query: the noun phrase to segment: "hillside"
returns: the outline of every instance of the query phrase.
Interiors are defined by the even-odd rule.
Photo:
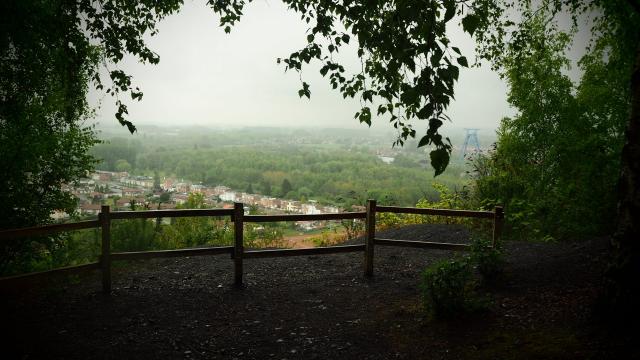
[[[621,338],[614,342],[604,334],[591,331],[590,311],[595,301],[606,248],[606,239],[600,238],[584,242],[551,244],[514,242],[506,244],[508,263],[505,277],[500,285],[487,292],[492,301],[487,311],[454,321],[426,321],[421,313],[418,283],[421,270],[436,259],[453,255],[447,251],[376,247],[375,278],[367,280],[362,277],[362,255],[358,253],[273,259],[254,259],[245,263],[246,287],[241,290],[232,288],[232,263],[227,256],[153,260],[119,267],[114,272],[114,293],[110,296],[101,295],[98,275],[67,279],[63,278],[3,290],[2,318],[5,329],[12,329],[10,335],[3,337],[3,353],[11,352],[17,358],[103,358],[330,359],[526,359],[634,358],[639,352],[631,354],[628,339]],[[380,233],[380,237],[465,242],[469,234],[462,228],[451,225],[415,225]]]

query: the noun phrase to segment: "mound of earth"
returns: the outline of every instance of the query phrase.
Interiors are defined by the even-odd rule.
[[[376,246],[373,279],[363,278],[363,253],[245,260],[245,288],[232,288],[233,264],[227,255],[153,260],[116,265],[113,274],[113,294],[101,294],[99,273],[78,277],[59,277],[2,290],[2,353],[10,358],[77,359],[147,359],[527,359],[593,359],[637,357],[627,337],[617,337],[615,342],[592,326],[590,315],[597,293],[607,248],[607,239],[600,238],[576,243],[549,244],[516,242],[506,244],[507,268],[502,283],[486,292],[492,303],[486,311],[453,321],[434,321],[425,319],[421,308],[419,283],[421,270],[438,259],[456,256],[451,251]],[[467,242],[469,234],[463,227],[450,225],[415,225],[379,233],[379,237],[422,241]]]

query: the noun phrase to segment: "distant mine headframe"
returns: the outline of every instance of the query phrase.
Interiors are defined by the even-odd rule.
[[[480,153],[480,148],[477,133],[479,129],[469,128],[465,128],[466,134],[463,146],[461,150],[461,158],[463,161],[470,150],[474,151],[476,153]]]

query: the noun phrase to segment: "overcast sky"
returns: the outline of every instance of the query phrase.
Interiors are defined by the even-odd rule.
[[[327,80],[319,75],[317,66],[308,66],[302,76],[311,86],[311,100],[300,99],[297,94],[300,84],[297,72],[284,73],[284,66],[276,64],[276,58],[285,57],[306,45],[306,24],[300,20],[298,15],[276,0],[259,0],[247,5],[242,19],[228,35],[218,25],[218,17],[204,4],[204,0],[186,0],[182,10],[159,24],[160,34],[148,39],[149,46],[161,56],[159,65],[141,65],[131,58],[123,62],[119,66],[134,77],[134,83],[142,89],[145,95],[141,102],[129,103],[130,119],[136,124],[230,126],[305,126],[353,128],[362,126],[353,117],[360,105],[356,100],[344,100],[341,95],[330,87]],[[501,117],[512,113],[506,102],[506,85],[487,66],[477,69],[464,69],[455,90],[456,98],[448,112],[454,127],[474,127],[495,130]],[[97,119],[102,124],[115,123],[113,98],[91,90],[89,99],[92,104],[100,104]],[[450,34],[453,42],[462,49],[469,59],[473,58],[473,40],[459,29],[452,27]],[[360,66],[353,49],[342,54],[342,61],[348,65]],[[391,127],[385,117],[377,120],[377,128]]]

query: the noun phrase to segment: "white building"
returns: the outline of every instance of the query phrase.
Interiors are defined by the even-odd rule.
[[[316,207],[316,203],[306,203],[301,205],[302,213],[307,214],[318,214],[322,213],[321,210]]]
[[[230,191],[226,191],[220,195],[220,199],[223,201],[235,202],[237,198],[237,194],[234,192]]]

